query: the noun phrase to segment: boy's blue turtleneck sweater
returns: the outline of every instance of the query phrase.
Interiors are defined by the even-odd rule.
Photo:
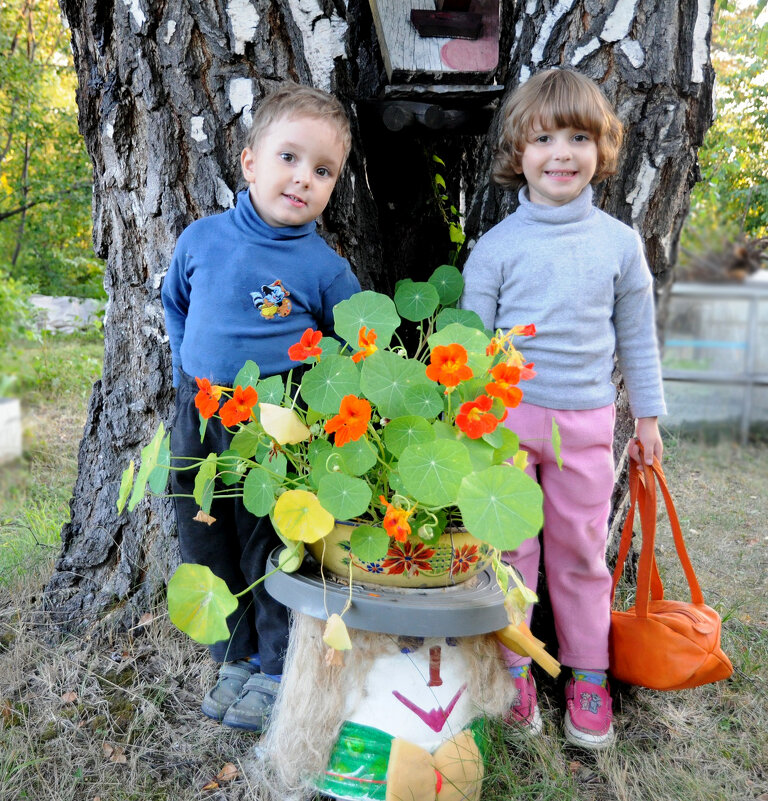
[[[214,383],[229,386],[248,358],[259,365],[262,377],[277,374],[299,366],[288,357],[288,348],[298,341],[306,328],[316,328],[329,336],[333,331],[333,306],[361,289],[346,260],[337,255],[317,234],[314,220],[302,226],[274,228],[262,221],[253,207],[247,189],[239,192],[235,209],[194,222],[181,234],[161,291],[174,366],[174,387],[179,383],[179,368],[189,375],[208,378]]]

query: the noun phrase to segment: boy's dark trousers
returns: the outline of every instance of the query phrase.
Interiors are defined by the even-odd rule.
[[[192,520],[200,509],[192,496],[197,469],[171,471],[171,488],[173,493],[191,497],[174,497],[181,554],[184,562],[207,565],[216,576],[224,580],[233,594],[240,592],[265,573],[268,554],[280,543],[268,517],[258,518],[246,510],[241,498],[214,499],[210,513],[217,521],[210,525]],[[239,606],[227,619],[231,639],[208,646],[213,659],[219,662],[237,660],[259,652],[262,672],[281,675],[288,636],[288,609],[267,595],[263,583],[239,599]],[[232,436],[217,419],[209,419],[202,444],[200,440],[200,418],[193,401],[198,390],[194,378],[182,373],[176,396],[176,419],[171,432],[172,467],[181,468],[190,463],[180,457],[206,458],[210,452],[221,453],[229,447]]]

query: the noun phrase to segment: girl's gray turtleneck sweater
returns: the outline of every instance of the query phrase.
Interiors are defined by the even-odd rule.
[[[531,203],[525,186],[519,192],[520,207],[481,237],[472,250],[464,269],[465,288],[460,307],[477,312],[487,328],[506,331],[516,325],[536,324],[536,336],[515,340],[527,362],[535,362],[536,377],[522,385],[525,402],[553,409],[577,410],[598,408],[615,402],[615,388],[611,381],[615,354],[629,394],[630,406],[634,417],[651,417],[666,414],[655,330],[652,281],[638,233],[592,205],[592,188],[588,185],[576,199],[558,208]]]

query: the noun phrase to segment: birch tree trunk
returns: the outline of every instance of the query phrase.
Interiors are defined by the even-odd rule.
[[[61,627],[78,628],[99,619],[120,626],[134,621],[175,568],[178,557],[169,501],[148,498],[131,514],[118,518],[115,505],[121,472],[172,411],[170,358],[158,291],[178,235],[193,219],[228,209],[241,183],[238,158],[252,109],[272,86],[287,78],[334,91],[352,117],[355,146],[324,219],[323,232],[330,244],[351,262],[363,286],[387,292],[401,276],[424,277],[447,257],[448,235],[432,192],[433,153],[448,165],[448,193],[466,198],[468,242],[512,210],[514,199],[489,183],[488,174],[499,123],[494,118],[488,138],[412,128],[397,134],[386,132],[367,101],[381,93],[385,77],[367,0],[168,0],[162,4],[139,0],[60,0],[71,34],[79,85],[80,126],[94,165],[94,239],[96,252],[107,260],[104,370],[93,390],[79,456],[79,473],[71,504],[71,522],[62,529],[63,547],[45,594],[45,606]],[[526,0],[506,0],[502,6],[500,64],[495,78],[508,92],[535,70],[553,66],[571,66],[599,81],[628,129],[619,173],[598,192],[600,206],[642,232],[652,268],[662,283],[669,278],[691,187],[697,176],[696,151],[711,120],[713,74],[709,62],[711,0]],[[622,453],[631,422],[623,399],[615,448]]]

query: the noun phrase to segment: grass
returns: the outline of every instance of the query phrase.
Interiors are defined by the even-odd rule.
[[[57,553],[58,531],[68,515],[67,499],[76,474],[76,455],[90,384],[97,374],[101,343],[92,337],[51,340],[16,351],[13,370],[19,374],[24,406],[24,459],[15,469],[0,468],[0,651],[0,799],[47,801],[180,801],[260,798],[260,792],[242,772],[234,781],[203,790],[228,761],[239,765],[256,741],[253,735],[225,728],[200,716],[199,701],[215,674],[204,650],[177,632],[159,605],[137,628],[105,640],[55,637],[39,610],[40,595]],[[764,444],[740,448],[725,440],[716,444],[666,436],[665,467],[693,561],[707,600],[723,617],[723,645],[736,667],[731,680],[693,690],[665,693],[622,687],[615,688],[617,745],[603,753],[589,753],[563,744],[561,688],[539,675],[545,734],[534,741],[502,723],[488,723],[489,755],[482,801],[739,801],[768,799],[768,686],[768,495],[765,491],[768,449]],[[685,598],[684,577],[677,567],[670,535],[661,524],[658,558],[669,597]]]
[[[20,464],[0,466],[0,584],[7,583],[29,570],[30,566],[42,561],[47,563],[58,546],[60,529],[68,517],[68,502],[77,472],[76,452],[84,421],[85,408],[92,383],[100,375],[103,344],[100,335],[95,332],[87,335],[53,336],[44,333],[39,340],[18,345],[3,354],[4,375],[14,375],[13,389],[22,397],[23,435],[23,457]]]

